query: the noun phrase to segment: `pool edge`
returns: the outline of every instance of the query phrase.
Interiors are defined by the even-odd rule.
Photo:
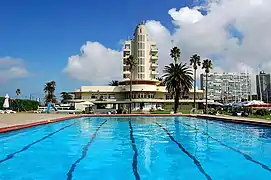
[[[229,122],[241,124],[248,124],[262,126],[266,126],[271,127],[271,120],[270,122],[261,120],[253,119],[238,118],[230,117],[214,116],[210,115],[194,114],[110,114],[112,115],[104,114],[98,114],[92,115],[94,114],[89,115],[83,114],[85,115],[77,115],[66,117],[62,117],[49,120],[47,120],[31,123],[24,124],[18,125],[14,125],[0,128],[0,133],[4,133],[32,127],[42,125],[48,124],[56,122],[68,120],[76,118],[85,117],[124,117],[128,116],[131,117],[143,116],[152,117],[156,116],[165,117],[173,117],[182,116],[187,117],[202,118],[212,120]]]
[[[190,115],[190,117],[201,118],[212,120],[228,122],[240,124],[247,124],[259,126],[266,126],[271,127],[271,119],[270,121],[258,119],[251,119],[239,117],[235,118],[237,117],[220,116],[206,115],[200,115],[196,114],[194,115]]]

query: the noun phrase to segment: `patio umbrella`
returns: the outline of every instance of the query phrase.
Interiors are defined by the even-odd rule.
[[[8,94],[6,94],[4,102],[3,107],[7,109],[8,107],[9,109],[9,98]]]

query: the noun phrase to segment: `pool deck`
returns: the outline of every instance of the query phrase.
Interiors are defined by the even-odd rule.
[[[257,119],[248,118],[242,117],[238,117],[219,115],[213,115],[195,114],[191,115],[187,114],[188,115],[182,114],[183,115],[177,114],[134,114],[128,115],[130,114],[104,115],[80,115],[58,114],[46,114],[24,113],[18,113],[16,114],[0,114],[0,133],[2,133],[30,127],[40,125],[46,124],[54,122],[61,121],[77,117],[81,117],[85,116],[89,117],[102,116],[183,116],[201,118],[213,120],[223,121],[237,123],[247,124],[260,125],[267,126],[271,127],[271,120]]]
[[[59,121],[64,120],[75,117],[75,115],[61,114],[47,114],[27,113],[17,113],[15,114],[0,114],[0,133],[11,131],[34,126],[39,125],[51,123],[53,121]]]

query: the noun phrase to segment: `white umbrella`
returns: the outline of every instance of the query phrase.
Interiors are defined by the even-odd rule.
[[[94,104],[94,103],[87,101],[83,102],[79,103],[79,104],[93,106]]]
[[[9,108],[9,98],[8,94],[6,94],[3,106],[5,108]]]

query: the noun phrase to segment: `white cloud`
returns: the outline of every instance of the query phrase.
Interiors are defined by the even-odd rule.
[[[98,42],[88,42],[81,47],[81,54],[69,57],[68,63],[64,70],[64,72],[68,73],[72,78],[79,80],[83,80],[98,84],[104,83],[112,80],[113,79],[120,79],[122,70],[122,57],[121,52],[110,49],[105,47]]]
[[[183,8],[182,8],[178,11],[174,8],[170,9],[169,12],[168,12],[175,21],[179,21],[181,23],[185,23],[192,24],[196,23],[202,19],[203,17],[203,15],[195,8],[189,9],[191,8],[185,7]]]
[[[15,79],[23,78],[29,75],[29,73],[24,66],[24,62],[23,60],[10,57],[4,57],[0,58],[0,83],[2,83]]]

